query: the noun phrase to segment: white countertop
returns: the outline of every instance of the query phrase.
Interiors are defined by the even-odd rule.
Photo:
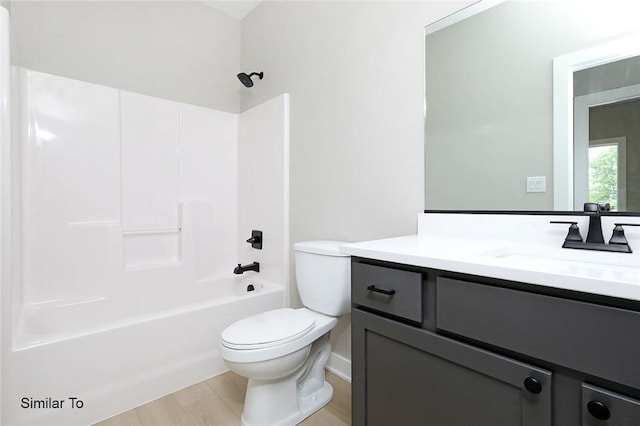
[[[637,255],[566,249],[561,249],[562,239],[554,246],[534,243],[528,244],[512,240],[502,240],[482,238],[462,238],[458,236],[428,235],[421,234],[402,237],[348,244],[341,247],[340,252],[354,256],[467,274],[515,281],[569,290],[640,301],[640,266]]]

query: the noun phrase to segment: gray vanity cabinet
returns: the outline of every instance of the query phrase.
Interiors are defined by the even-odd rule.
[[[640,426],[640,344],[640,310],[624,309],[522,290],[519,283],[504,283],[500,281],[357,258],[352,259],[352,389],[354,425],[489,426],[545,426]]]

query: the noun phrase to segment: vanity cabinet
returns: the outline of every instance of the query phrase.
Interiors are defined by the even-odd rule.
[[[612,306],[613,301],[582,301],[574,294],[536,292],[534,286],[383,262],[354,257],[352,261],[352,339],[353,425],[495,426],[504,425],[613,426],[640,425],[640,309]]]
[[[435,425],[538,426],[551,425],[551,372],[429,332],[363,311],[357,310],[352,313],[354,360],[354,396],[365,397],[360,402],[354,401],[354,424],[381,425]],[[362,388],[356,389],[355,384],[364,385],[364,393]]]

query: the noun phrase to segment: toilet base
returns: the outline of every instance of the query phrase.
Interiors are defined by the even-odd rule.
[[[333,396],[333,387],[327,382],[325,382],[324,386],[313,394],[307,397],[302,398],[298,398],[299,405],[299,409],[293,412],[287,417],[279,419],[279,421],[275,423],[269,423],[269,425],[278,426],[290,426],[295,425],[301,422],[305,419],[319,410],[330,402]],[[262,426],[266,423],[261,422],[257,423],[248,422],[245,416],[245,412],[243,412],[241,419],[242,426]]]
[[[310,396],[304,397],[300,397],[299,400],[301,416],[294,424],[300,423],[300,422],[326,405],[330,402],[333,396],[333,387],[326,381],[323,386],[323,387]]]
[[[324,372],[331,350],[328,333],[312,344],[307,362],[289,377],[277,380],[269,380],[249,379],[241,422],[243,426],[291,426],[297,424],[329,403],[333,396],[333,387],[325,380]]]

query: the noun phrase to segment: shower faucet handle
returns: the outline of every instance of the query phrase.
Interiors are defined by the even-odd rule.
[[[251,244],[252,248],[260,250],[262,249],[262,231],[256,230],[252,230],[251,238],[247,239],[246,242]]]

